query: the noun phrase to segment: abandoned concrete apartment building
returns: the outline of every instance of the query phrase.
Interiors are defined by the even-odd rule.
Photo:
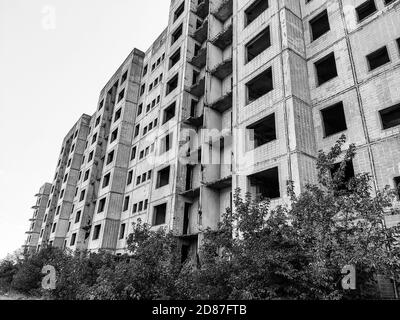
[[[343,133],[357,146],[357,154],[347,171],[348,177],[361,172],[370,172],[376,189],[400,184],[400,0],[171,0],[169,25],[146,53],[135,48],[100,93],[97,109],[93,115],[83,115],[64,138],[53,182],[45,184],[39,191],[25,247],[35,251],[48,245],[62,248],[95,250],[104,249],[120,255],[126,252],[128,235],[139,218],[157,228],[166,226],[182,240],[182,260],[198,248],[203,230],[208,227],[215,228],[226,208],[232,206],[232,193],[236,188],[269,197],[274,205],[286,202],[286,182],[293,179],[297,193],[308,183],[316,182],[315,160],[318,150],[328,150]],[[400,223],[400,216],[388,216],[387,224]]]

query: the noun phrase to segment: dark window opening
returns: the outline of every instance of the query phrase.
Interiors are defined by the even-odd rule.
[[[83,201],[85,197],[85,192],[86,192],[84,189],[82,192],[81,190],[80,199],[79,201],[82,202]]]
[[[163,124],[167,123],[169,121],[175,117],[176,102],[174,102],[168,107],[164,110]]]
[[[166,214],[167,204],[165,203],[154,207],[154,216],[153,225],[156,226],[160,225],[165,224],[166,218]]]
[[[263,52],[268,48],[271,46],[270,28],[269,26],[259,34],[252,40],[246,45],[247,58],[247,62],[251,61],[257,56]]]
[[[119,103],[124,97],[125,95],[125,89],[123,90],[119,93],[118,100]]]
[[[182,24],[173,32],[172,37],[171,45],[175,43],[180,37],[182,34],[183,30],[183,26]]]
[[[110,141],[111,143],[117,139],[118,135],[118,129],[117,129],[113,131],[111,135],[111,139]]]
[[[168,80],[167,86],[166,95],[170,94],[171,92],[177,88],[178,84],[178,74],[176,74],[169,82]]]
[[[141,114],[143,110],[143,104],[140,104],[138,107],[137,115],[139,116]]]
[[[312,34],[312,40],[314,41],[321,37],[321,36],[329,31],[330,31],[330,27],[328,15],[327,10],[325,10],[319,14],[310,21],[311,30]]]
[[[108,155],[106,165],[108,165],[113,162],[114,158],[114,151],[111,151]]]
[[[70,246],[74,246],[76,241],[76,233],[74,233],[73,235],[72,233],[70,244]]]
[[[170,167],[166,167],[158,172],[157,181],[156,189],[157,187],[157,189],[165,186],[169,184],[170,171]]]
[[[185,9],[185,2],[183,2],[176,10],[174,13],[174,22],[182,15]]]
[[[139,135],[140,131],[140,125],[138,124],[135,128],[135,133],[134,137],[137,137]]]
[[[246,85],[248,93],[248,103],[250,103],[256,100],[273,90],[272,68],[269,68],[261,74],[247,83]]]
[[[181,262],[182,264],[186,262],[188,260],[190,252],[190,246],[188,245],[183,244],[182,246],[181,253]]]
[[[87,170],[85,173],[84,177],[84,181],[85,181],[89,178],[90,170]]]
[[[147,74],[148,70],[148,65],[145,65],[143,71],[143,76],[145,76]]]
[[[323,120],[324,136],[327,137],[340,132],[347,130],[346,120],[344,112],[343,103],[339,101],[339,103],[321,110],[322,120]]]
[[[316,70],[317,74],[318,86],[319,86],[338,76],[336,65],[335,56],[333,52],[332,53],[321,59],[315,63]]]
[[[276,132],[275,113],[274,113],[255,123],[246,128],[249,130],[254,130],[254,148],[256,148],[275,140],[276,140]]]
[[[135,147],[132,149],[131,156],[131,161],[135,159],[136,157],[137,147]]]
[[[193,172],[193,167],[191,165],[187,165],[186,170],[186,188],[185,190],[187,191],[192,189]]]
[[[338,185],[337,186],[336,191],[339,191],[348,190],[348,186],[347,186],[351,179],[355,177],[355,175],[354,168],[352,160],[350,160],[346,162],[346,166],[344,170],[344,175],[341,180],[342,181],[338,181]],[[341,163],[336,163],[331,170],[331,175],[333,179],[335,175],[338,171],[340,169]]]
[[[76,214],[75,223],[78,223],[80,221],[81,215],[81,211],[78,211]]]
[[[398,104],[379,111],[382,123],[383,129],[387,129],[400,125],[400,104]]]
[[[131,171],[133,170],[129,171],[127,181],[127,185],[130,185],[132,183],[133,179],[133,171]]]
[[[250,6],[250,7],[245,10],[245,14],[246,26],[250,24],[259,16],[269,7],[268,0],[256,0]]]
[[[114,123],[115,122],[120,119],[122,111],[122,108],[120,108],[120,109],[116,111],[114,119]]]
[[[400,199],[400,176],[396,177],[395,176],[394,181],[395,189],[397,193],[398,199],[399,201]]]
[[[98,240],[100,235],[101,227],[101,225],[96,225],[94,229],[93,237],[92,239],[94,240]]]
[[[106,203],[106,198],[104,198],[99,201],[98,209],[98,213],[100,213],[104,211]]]
[[[129,207],[129,204],[130,198],[128,195],[126,198],[125,196],[123,208],[123,212],[127,211]]]
[[[180,48],[171,56],[170,61],[169,69],[170,69],[179,62],[181,56],[181,52]]]
[[[183,235],[187,235],[189,232],[190,215],[190,211],[191,205],[190,203],[185,203],[184,211],[183,228]]]
[[[103,183],[102,188],[104,188],[108,186],[109,186],[111,175],[111,173],[109,173],[105,175],[103,179]]]
[[[122,76],[120,84],[122,84],[127,80],[128,72],[127,70]]]
[[[390,62],[389,53],[388,55],[387,47],[385,46],[381,48],[368,55],[367,54],[367,58],[369,66],[369,70],[371,71],[385,64]]]
[[[280,198],[279,172],[278,167],[270,169],[249,176],[250,182],[252,186],[256,187],[256,193],[262,197],[272,199]]]
[[[124,238],[125,234],[125,232],[126,224],[122,224],[120,229],[120,233],[119,238],[120,240]]]
[[[357,18],[358,16],[358,21],[360,22],[365,19],[372,14],[377,11],[377,9],[374,0],[368,0],[356,8]]]

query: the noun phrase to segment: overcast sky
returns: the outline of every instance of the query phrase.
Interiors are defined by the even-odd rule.
[[[83,113],[91,114],[95,111],[100,91],[112,75],[134,47],[145,51],[168,24],[169,0],[154,0],[150,1],[130,0],[0,0],[0,259],[19,248],[25,241],[30,218],[33,213],[32,207],[36,200],[34,196],[44,182],[50,182],[54,176],[58,156],[64,136]]]

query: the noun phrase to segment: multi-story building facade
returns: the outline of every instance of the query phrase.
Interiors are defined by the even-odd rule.
[[[301,192],[307,183],[316,183],[315,162],[318,150],[329,150],[343,133],[348,137],[347,144],[356,143],[357,154],[353,162],[348,165],[347,176],[367,171],[372,176],[375,190],[383,189],[387,185],[395,187],[400,183],[400,16],[400,0],[171,0],[168,26],[146,52],[134,49],[100,94],[97,110],[91,117],[84,115],[66,137],[46,211],[38,246],[49,244],[62,247],[96,250],[103,249],[120,254],[126,251],[126,238],[139,218],[157,228],[166,226],[182,240],[182,259],[197,251],[203,229],[216,227],[227,207],[232,207],[232,191],[239,187],[243,192],[259,193],[272,199],[272,206],[287,202],[286,181],[294,181],[296,192]],[[389,225],[400,222],[399,216],[390,216],[387,221]]]

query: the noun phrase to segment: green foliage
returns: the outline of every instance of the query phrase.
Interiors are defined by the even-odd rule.
[[[288,204],[272,208],[269,199],[254,199],[249,193],[242,199],[240,190],[236,190],[234,198],[234,210],[226,212],[216,230],[206,230],[201,248],[199,265],[188,262],[182,266],[179,241],[172,233],[162,229],[153,232],[149,225],[138,222],[128,240],[129,255],[117,257],[109,253],[69,252],[48,248],[21,260],[3,261],[0,265],[0,286],[31,294],[39,291],[42,277],[41,270],[44,265],[53,265],[57,271],[57,288],[50,292],[40,292],[49,299],[129,300],[185,299],[355,299],[379,297],[376,284],[376,274],[391,277],[400,273],[399,227],[386,228],[383,222],[386,214],[394,213],[392,202],[395,196],[394,191],[387,188],[377,194],[373,190],[371,177],[367,174],[360,174],[345,182],[346,164],[355,157],[355,148],[352,144],[344,154],[341,150],[346,139],[344,135],[328,153],[320,152],[317,161],[319,185],[307,185],[300,195],[295,194],[292,182],[288,183]],[[341,269],[349,264],[357,267],[357,290],[345,292],[341,287]],[[337,168],[338,159],[342,159],[338,170],[332,176],[331,171]]]

